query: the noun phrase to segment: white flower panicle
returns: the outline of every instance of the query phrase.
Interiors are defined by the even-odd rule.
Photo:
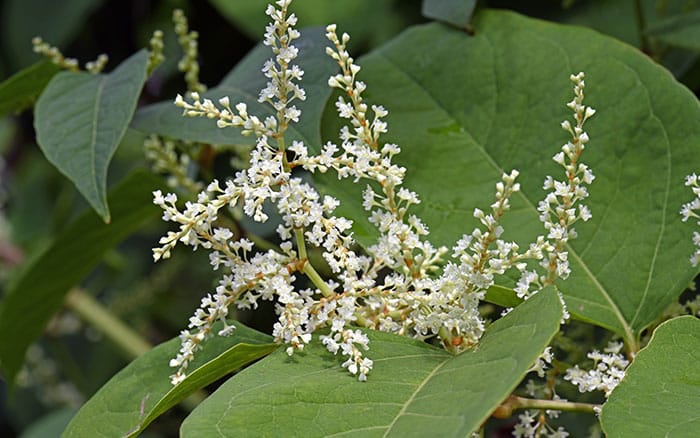
[[[295,14],[287,15],[287,9],[292,0],[281,0],[276,3],[280,10],[269,4],[265,13],[274,20],[266,27],[263,43],[271,48],[275,57],[265,62],[262,71],[268,79],[266,87],[260,92],[258,102],[268,102],[276,111],[276,117],[269,116],[262,120],[256,116],[248,115],[246,103],[238,103],[233,110],[228,97],[223,97],[218,101],[220,108],[209,99],[202,99],[199,93],[191,92],[192,103],[188,102],[179,94],[174,103],[184,109],[184,116],[202,116],[217,120],[217,126],[221,128],[231,126],[243,128],[243,135],[254,134],[259,137],[264,136],[279,139],[285,132],[290,122],[297,122],[301,114],[301,110],[290,104],[295,100],[306,100],[305,91],[294,82],[302,78],[304,71],[292,63],[298,54],[298,49],[291,43],[301,35],[293,26],[298,22]]]
[[[293,27],[297,17],[286,14],[290,1],[281,0],[276,3],[279,7],[269,6],[266,12],[273,19],[266,29],[264,43],[272,48],[275,57],[264,64],[263,73],[269,79],[258,100],[276,109],[276,116],[264,119],[248,114],[246,104],[238,103],[233,110],[227,97],[219,99],[220,108],[210,100],[201,98],[197,92],[191,93],[192,104],[179,95],[174,103],[184,109],[187,116],[201,116],[216,119],[219,127],[233,126],[242,128],[244,134],[256,134],[256,147],[251,151],[248,169],[240,171],[222,187],[215,180],[199,195],[197,201],[186,203],[183,211],[177,210],[177,196],[154,191],[154,202],[164,210],[163,219],[180,224],[179,231],[170,232],[160,240],[161,247],[154,249],[154,259],[167,258],[177,243],[209,249],[212,268],[223,270],[223,278],[215,293],[206,297],[181,336],[182,346],[180,353],[170,364],[179,369],[172,379],[175,384],[185,378],[187,367],[201,343],[211,335],[213,322],[224,320],[224,329],[219,334],[229,334],[233,328],[225,324],[229,307],[256,308],[259,299],[277,301],[278,322],[273,327],[274,338],[289,345],[288,354],[301,349],[311,340],[311,333],[320,326],[331,325],[333,338],[342,354],[351,356],[344,366],[363,381],[372,366],[371,360],[362,357],[361,351],[367,347],[367,338],[358,331],[345,329],[345,324],[355,321],[356,298],[334,292],[337,283],[323,281],[308,261],[305,244],[309,243],[324,249],[323,255],[335,272],[368,270],[369,259],[358,257],[350,248],[354,243],[349,233],[352,222],[332,214],[339,202],[330,196],[322,197],[313,187],[291,174],[292,168],[304,164],[300,161],[306,154],[306,145],[295,141],[288,149],[298,156],[297,162],[287,162],[284,134],[289,124],[297,121],[301,113],[291,102],[305,99],[305,92],[295,82],[303,77],[303,71],[292,63],[299,51],[290,43],[301,35]],[[221,212],[241,204],[245,214],[260,222],[268,220],[262,204],[273,202],[283,219],[276,229],[282,241],[279,250],[251,256],[252,242],[236,239],[232,230],[218,225]],[[295,272],[303,272],[317,288],[298,291],[292,286]]]
[[[523,253],[519,253],[519,245],[500,239],[503,229],[499,222],[505,212],[510,209],[510,196],[520,190],[520,185],[515,182],[519,172],[514,170],[509,174],[502,174],[502,181],[496,184],[496,200],[491,206],[492,213],[488,214],[476,207],[473,216],[482,224],[468,235],[464,235],[454,246],[452,256],[457,261],[448,263],[443,272],[442,276],[432,283],[431,291],[416,309],[412,317],[416,322],[418,331],[425,336],[429,333],[438,334],[447,349],[457,352],[465,350],[478,342],[485,328],[478,307],[488,288],[493,285],[495,276],[502,275],[513,266],[522,270],[526,259],[542,259],[542,253],[538,246],[534,244]]]
[[[250,113],[244,103],[232,104],[227,96],[219,99],[217,104],[193,91],[189,101],[178,94],[175,103],[188,116],[213,118],[219,128],[236,127],[257,137],[247,168],[221,184],[215,180],[180,211],[176,195],[154,192],[154,203],[163,209],[163,220],[178,224],[179,230],[168,232],[153,250],[154,260],[168,258],[177,243],[209,250],[212,269],[222,272],[218,288],[204,298],[181,337],[181,351],[170,363],[176,369],[172,383],[182,382],[197,349],[213,334],[227,335],[235,329],[225,322],[231,307],[256,308],[260,299],[275,301],[278,318],[272,330],[276,341],[286,344],[289,356],[306,347],[317,329],[327,327],[330,332],[319,338],[328,351],[346,358],[342,365],[360,380],[366,380],[374,362],[365,356],[370,340],[357,326],[420,338],[438,336],[447,349],[457,352],[476,344],[486,328],[478,306],[495,277],[514,267],[524,273],[527,259],[540,260],[557,246],[542,237],[521,253],[518,244],[502,240],[501,216],[510,208],[510,197],[519,190],[516,169],[502,176],[490,214],[475,208],[474,215],[481,226],[462,238],[453,249],[454,261],[442,266],[448,248],[433,246],[428,240],[428,227],[416,216],[409,213],[410,207],[421,202],[417,194],[403,186],[406,169],[393,162],[400,146],[382,142],[381,135],[387,131],[385,107],[366,104],[362,95],[366,85],[357,79],[360,68],[346,50],[348,34],[337,35],[335,25],[328,26],[326,35],[332,44],[326,53],[339,64],[340,72],[330,77],[327,84],[344,92],[335,104],[340,117],[349,121],[340,131],[340,145],[328,141],[315,156],[302,141],[284,142],[287,126],[298,121],[301,113],[294,103],[307,97],[297,82],[303,78],[303,70],[293,63],[300,51],[291,43],[301,36],[294,28],[296,17],[287,11],[291,0],[279,0],[265,12],[273,20],[266,28],[264,42],[275,54],[261,69],[268,80],[257,100],[274,108],[274,115],[262,119]],[[351,221],[334,213],[340,202],[331,196],[323,196],[311,185],[292,173],[301,169],[311,172],[335,172],[340,179],[349,178],[367,183],[361,202],[380,236],[363,254],[356,253]],[[241,206],[244,214],[260,222],[268,221],[265,204],[273,204],[282,219],[275,229],[281,241],[279,249],[255,254],[252,243],[223,225],[222,217],[228,210]],[[551,210],[558,215],[560,203],[567,210],[585,196],[579,186],[593,177],[585,166],[576,162],[587,139],[580,126],[592,113],[589,107],[580,110],[583,84],[578,75],[574,113],[582,115],[576,127],[569,128],[574,136],[565,168],[572,173],[572,186],[558,194]],[[319,249],[333,276],[324,281],[307,257],[307,245]],[[312,286],[303,290],[295,286],[298,274],[306,277]],[[568,218],[563,226],[569,236],[573,233]],[[578,216],[587,220],[587,210],[580,208]],[[217,331],[213,325],[219,320],[224,327]]]
[[[614,389],[621,381],[630,362],[620,353],[623,347],[623,343],[610,342],[607,348],[604,349],[604,353],[595,350],[587,354],[588,358],[594,361],[593,368],[589,370],[581,370],[577,364],[574,368],[568,369],[564,378],[566,380],[577,386],[580,392],[604,391],[606,397],[608,397]]]
[[[694,173],[687,176],[685,181],[685,185],[691,188],[695,197],[692,201],[683,205],[680,211],[682,217],[682,221],[684,222],[691,218],[694,220],[698,219],[697,224],[700,225],[700,186],[698,182],[698,176]],[[700,261],[700,233],[696,231],[693,234],[692,240],[696,247],[694,254],[690,257],[690,261],[693,267],[696,267]]]
[[[562,146],[561,151],[554,155],[553,160],[565,170],[565,180],[556,180],[550,176],[546,177],[543,188],[549,191],[544,200],[539,203],[537,208],[540,213],[540,218],[548,235],[538,243],[545,255],[540,264],[547,270],[545,275],[538,276],[535,271],[524,271],[515,289],[519,297],[526,298],[546,286],[552,284],[559,278],[565,280],[570,275],[567,246],[569,240],[576,238],[577,234],[573,225],[579,220],[587,221],[592,217],[589,207],[582,203],[589,195],[587,187],[595,178],[589,167],[579,160],[590,138],[583,128],[584,123],[597,112],[592,107],[583,105],[585,81],[584,83],[584,72],[569,76],[574,85],[574,99],[566,105],[573,111],[575,125],[568,120],[561,122],[561,127],[571,135],[572,139]]]

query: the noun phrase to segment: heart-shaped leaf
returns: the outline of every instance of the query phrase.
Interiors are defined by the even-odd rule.
[[[35,110],[35,127],[37,134],[37,141],[47,159],[72,181],[90,204],[107,223],[111,219],[106,197],[106,182],[108,166],[113,154],[125,133],[136,107],[137,101],[146,78],[146,68],[149,54],[143,49],[125,61],[109,74],[97,74],[62,72],[54,77],[39,98]]]
[[[621,437],[659,436],[672,437],[696,437],[700,428],[700,366],[700,319],[692,316],[683,316],[665,322],[656,329],[649,344],[637,356],[627,370],[624,379],[612,393],[603,407],[601,418],[602,427],[608,436]]]
[[[302,140],[310,144],[320,144],[320,117],[330,92],[326,79],[337,70],[337,66],[325,53],[324,47],[328,44],[322,29],[303,29],[301,37],[293,43],[299,50],[299,56],[295,61],[304,71],[303,87],[306,91],[306,100],[294,102],[302,112],[300,123],[292,125],[287,132],[290,139]],[[219,129],[214,121],[206,118],[191,118],[182,115],[182,110],[169,101],[156,104],[140,109],[135,116],[132,127],[145,132],[159,134],[172,138],[217,144],[254,144],[254,138],[241,135],[240,130],[235,128]],[[229,96],[231,105],[241,102],[248,104],[248,112],[261,118],[274,115],[273,109],[268,104],[262,104],[257,101],[259,91],[266,86],[266,78],[260,73],[264,62],[272,56],[270,48],[260,44],[243,59],[217,86],[202,95],[216,102],[220,97]]]
[[[236,330],[232,336],[228,337],[217,336],[205,342],[189,368],[188,377],[176,386],[171,385],[169,376],[174,370],[168,365],[171,358],[175,357],[180,347],[180,339],[176,338],[160,345],[135,360],[117,374],[108,382],[80,409],[64,432],[63,437],[106,436],[130,437],[138,435],[156,418],[197,390],[266,355],[278,348],[278,344],[271,343],[271,337],[247,327],[240,323],[236,323]]]
[[[314,341],[301,353],[290,358],[282,349],[230,379],[191,413],[182,425],[181,432],[182,437],[221,436],[330,436],[336,434],[350,436],[466,436],[478,427],[518,384],[558,330],[562,309],[556,291],[550,288],[528,300],[488,328],[478,347],[457,356],[415,340],[385,333],[369,331],[370,349],[366,354],[375,361],[367,382],[359,382],[339,366],[340,360],[327,352],[320,342]]]
[[[99,263],[106,252],[149,220],[158,217],[160,210],[152,204],[151,192],[161,185],[160,179],[146,172],[136,172],[124,180],[110,195],[109,199],[114,211],[114,221],[107,226],[91,211],[86,212],[70,225],[45,251],[29,264],[8,288],[0,312],[0,331],[3,335],[3,340],[0,344],[0,365],[7,380],[12,381],[24,360],[26,349],[38,337],[53,314],[61,308],[66,293],[79,282]]]
[[[638,334],[674,300],[698,271],[683,261],[693,252],[690,231],[679,221],[678,210],[689,196],[683,186],[684,176],[696,169],[700,129],[700,110],[695,97],[664,70],[635,49],[592,31],[529,19],[510,12],[485,10],[474,17],[474,36],[436,23],[409,29],[394,41],[361,59],[360,79],[367,83],[368,103],[384,105],[389,111],[387,140],[403,148],[396,161],[407,168],[406,186],[422,195],[422,204],[412,210],[430,226],[432,242],[450,246],[477,223],[472,217],[473,207],[487,208],[493,201],[494,185],[504,171],[519,168],[522,192],[513,199],[513,209],[504,217],[505,238],[525,244],[544,232],[535,207],[545,194],[541,186],[546,174],[561,179],[562,170],[550,159],[568,139],[559,123],[572,116],[564,104],[573,98],[569,74],[586,71],[586,102],[599,111],[586,125],[591,138],[582,159],[597,174],[586,203],[592,208],[593,220],[576,225],[579,236],[568,248],[573,274],[560,286],[572,315],[618,332],[636,350]],[[316,180],[341,200],[341,213],[355,220],[355,234],[363,244],[371,243],[371,228],[361,204],[360,185],[317,175]],[[324,138],[336,133],[338,124],[324,124]]]

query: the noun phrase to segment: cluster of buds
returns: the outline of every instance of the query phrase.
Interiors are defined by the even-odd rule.
[[[184,72],[187,85],[189,92],[202,92],[206,91],[206,86],[199,81],[199,73],[200,69],[198,61],[198,32],[189,30],[188,21],[182,10],[177,9],[173,11],[172,21],[173,19],[175,33],[178,37],[178,41],[183,51],[183,55],[178,64],[179,71]]]
[[[60,68],[66,70],[76,72],[80,70],[78,59],[65,57],[57,47],[52,46],[43,40],[41,37],[37,36],[32,39],[33,50],[34,52],[42,55],[50,60]],[[105,54],[100,54],[95,61],[87,62],[85,65],[85,70],[93,74],[101,73],[108,61],[108,56]]]

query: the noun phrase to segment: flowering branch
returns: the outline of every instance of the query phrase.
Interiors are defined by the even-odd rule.
[[[211,267],[225,271],[216,292],[205,297],[183,334],[181,352],[170,363],[179,370],[172,376],[173,384],[182,380],[192,357],[211,334],[213,321],[226,319],[230,306],[256,308],[259,300],[275,300],[278,319],[273,328],[274,339],[288,345],[287,354],[303,349],[317,329],[328,326],[331,332],[319,338],[329,351],[347,357],[342,366],[363,381],[374,364],[365,354],[370,340],[352,324],[421,339],[438,336],[447,350],[457,353],[477,344],[486,327],[478,307],[495,278],[513,267],[525,274],[528,260],[541,260],[548,273],[530,280],[544,288],[555,276],[565,278],[568,273],[565,244],[576,235],[571,225],[578,219],[588,220],[590,213],[584,205],[574,206],[588,195],[584,186],[594,177],[579,159],[588,137],[581,126],[595,111],[583,105],[583,74],[573,76],[575,99],[570,103],[577,125],[561,124],[573,137],[554,158],[566,169],[567,181],[559,183],[548,178],[544,187],[555,191],[539,207],[549,236],[541,236],[522,253],[516,243],[503,241],[500,220],[510,208],[510,196],[519,190],[517,169],[502,175],[490,213],[475,208],[474,215],[481,225],[458,241],[453,249],[452,260],[443,266],[447,248],[430,244],[428,227],[408,209],[420,201],[418,194],[402,186],[406,169],[392,162],[401,149],[397,144],[382,142],[388,111],[380,105],[368,105],[362,95],[367,86],[356,78],[361,70],[347,51],[348,34],[337,35],[335,25],[328,26],[326,36],[332,44],[325,52],[339,64],[340,72],[330,77],[327,84],[344,92],[335,104],[339,116],[349,122],[339,132],[340,143],[327,142],[315,156],[302,141],[285,142],[285,132],[290,124],[298,122],[301,112],[293,103],[307,96],[297,83],[305,73],[294,62],[299,50],[291,43],[301,35],[293,28],[297,18],[287,10],[291,0],[279,0],[265,11],[272,21],[266,28],[264,44],[270,47],[274,56],[261,68],[268,81],[257,100],[273,107],[275,115],[261,119],[250,113],[244,102],[232,105],[228,97],[218,98],[218,104],[194,91],[186,99],[178,94],[175,102],[187,116],[213,118],[219,128],[239,127],[244,135],[256,135],[248,169],[237,172],[223,187],[215,180],[180,212],[173,194],[154,193],[154,202],[164,210],[163,220],[179,223],[180,230],[167,233],[153,251],[155,260],[166,258],[178,243],[209,250]],[[323,173],[334,170],[338,177],[367,181],[361,202],[380,237],[360,255],[351,234],[352,220],[333,214],[340,201],[323,195],[292,172],[300,170]],[[253,245],[249,240],[234,240],[230,229],[216,225],[221,212],[241,204],[244,213],[260,223],[269,219],[262,205],[273,203],[282,219],[276,230],[281,242],[279,248],[252,255]],[[308,247],[319,248],[333,278],[323,279],[308,258]],[[298,289],[294,283],[299,272],[309,280],[313,289]],[[229,334],[235,328],[227,324],[219,334]]]

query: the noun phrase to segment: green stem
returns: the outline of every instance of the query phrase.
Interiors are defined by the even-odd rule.
[[[335,294],[333,291],[321,277],[311,264],[307,260],[304,264],[303,271],[316,287],[320,290],[324,297],[331,297]]]
[[[152,346],[130,327],[114,315],[90,295],[84,291],[76,288],[70,291],[66,298],[65,302],[67,307],[76,313],[85,321],[92,325],[121,349],[127,355],[129,359],[134,359],[151,350]]]
[[[296,241],[298,251],[298,255],[300,260],[308,263],[308,256],[306,248],[304,235],[303,233],[303,229],[294,229],[294,234]]]
[[[536,399],[532,399],[515,396],[511,396],[502,406],[507,406],[513,410],[522,409],[554,410],[572,412],[580,412],[593,414],[602,406],[594,404],[558,400]]]

